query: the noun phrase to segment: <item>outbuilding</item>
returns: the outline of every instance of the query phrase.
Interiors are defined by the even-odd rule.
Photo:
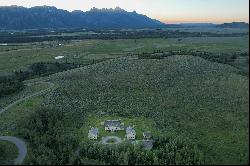
[[[99,129],[97,128],[92,127],[89,131],[88,136],[89,139],[96,140],[98,139],[99,131]]]

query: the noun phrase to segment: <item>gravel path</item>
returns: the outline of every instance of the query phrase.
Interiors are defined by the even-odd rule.
[[[117,140],[115,141],[117,142],[113,143],[112,144],[117,144],[122,143],[122,139],[116,136],[106,136],[108,137],[103,137],[101,143],[104,144],[111,144],[112,143],[109,143],[107,142],[111,139]]]
[[[18,138],[10,136],[0,136],[0,140],[7,141],[11,142],[17,146],[19,153],[17,158],[15,160],[14,158],[14,163],[15,165],[22,164],[22,163],[24,160],[27,153],[27,149],[26,145],[24,141]]]

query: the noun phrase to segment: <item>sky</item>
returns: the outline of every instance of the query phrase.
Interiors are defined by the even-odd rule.
[[[0,6],[6,6],[15,5],[28,7],[48,5],[46,6],[54,6],[61,9],[65,9],[69,11],[78,10],[86,11],[91,9],[92,7],[101,8],[114,8],[118,6],[128,11],[136,11],[141,14],[144,14],[152,18],[157,19],[163,22],[168,23],[193,23],[197,22],[202,23],[204,22],[219,23],[239,21],[249,22],[249,0],[0,0]]]

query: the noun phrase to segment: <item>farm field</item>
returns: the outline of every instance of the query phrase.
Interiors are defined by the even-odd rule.
[[[194,164],[247,164],[249,160],[249,128],[248,124],[249,116],[249,74],[246,74],[249,69],[249,57],[241,54],[224,63],[188,54],[177,54],[165,56],[160,59],[148,58],[138,58],[145,53],[153,54],[156,49],[163,52],[195,50],[223,56],[232,53],[249,52],[249,36],[239,37],[199,37],[175,38],[154,38],[134,39],[92,40],[50,41],[14,44],[0,47],[0,77],[15,74],[14,71],[37,72],[24,80],[24,88],[10,95],[0,98],[0,110],[12,103],[25,97],[49,89],[44,93],[27,99],[10,108],[0,115],[0,135],[8,135],[23,138],[27,144],[29,152],[23,164],[82,164],[86,163],[113,164],[117,162],[104,157],[111,155],[118,156],[125,161],[128,156],[139,153],[138,158],[130,163],[142,161],[146,164],[181,164],[185,163]],[[138,132],[138,139],[142,139],[142,132],[149,129],[155,137],[155,144],[152,151],[144,151],[137,147],[121,145],[114,149],[96,146],[94,142],[88,141],[87,134],[91,126],[102,128],[101,122],[107,119],[122,119],[126,125],[133,124]],[[77,64],[71,68],[63,66],[65,70],[56,70],[52,72],[47,72],[48,68],[59,64]],[[0,141],[0,147],[12,146]],[[100,138],[108,135],[101,129]],[[125,132],[113,135],[123,138]],[[66,35],[81,35],[80,32]],[[65,56],[57,61],[56,56]],[[45,74],[38,72],[41,67]],[[52,83],[54,88],[49,88]],[[38,66],[44,63],[44,67]],[[163,157],[168,155],[168,159]]]
[[[246,36],[242,37],[222,37],[220,38],[216,37],[194,38],[186,38],[179,41],[176,39],[129,39],[107,40],[95,40],[73,41],[66,43],[61,46],[52,42],[52,44],[49,42],[45,44],[44,48],[33,48],[33,46],[26,45],[24,49],[18,49],[10,51],[0,51],[0,61],[5,63],[0,66],[0,74],[5,75],[10,73],[16,70],[24,70],[30,65],[34,63],[41,62],[68,62],[80,64],[89,64],[94,60],[107,59],[125,56],[129,53],[148,52],[159,49],[163,51],[174,50],[187,50],[191,49],[203,51],[214,52],[228,52],[247,51],[249,43],[249,37]],[[58,56],[64,56],[64,59],[56,60],[54,58]],[[50,47],[46,47],[46,45],[50,45]],[[12,47],[10,46],[5,46],[7,47]],[[0,46],[1,47],[6,47],[4,46]]]

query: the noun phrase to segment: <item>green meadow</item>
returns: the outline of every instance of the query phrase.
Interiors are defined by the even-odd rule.
[[[34,63],[41,62],[68,62],[82,64],[88,64],[94,60],[115,58],[118,57],[125,56],[129,53],[152,52],[152,50],[160,49],[164,51],[173,50],[180,50],[184,49],[186,50],[193,49],[202,51],[215,52],[228,52],[245,51],[248,49],[249,41],[248,37],[242,36],[244,37],[215,37],[193,38],[183,38],[181,42],[176,39],[130,39],[108,40],[95,40],[73,41],[64,43],[60,46],[54,42],[44,42],[42,47],[37,43],[33,43],[38,46],[34,48],[33,44],[29,45],[24,44],[23,48],[17,48],[16,50],[6,51],[0,51],[0,61],[3,62],[0,67],[0,74],[7,74],[20,69],[24,70],[30,65]],[[64,58],[59,60],[54,59],[58,56],[64,56]],[[10,48],[13,46],[5,46]]]

